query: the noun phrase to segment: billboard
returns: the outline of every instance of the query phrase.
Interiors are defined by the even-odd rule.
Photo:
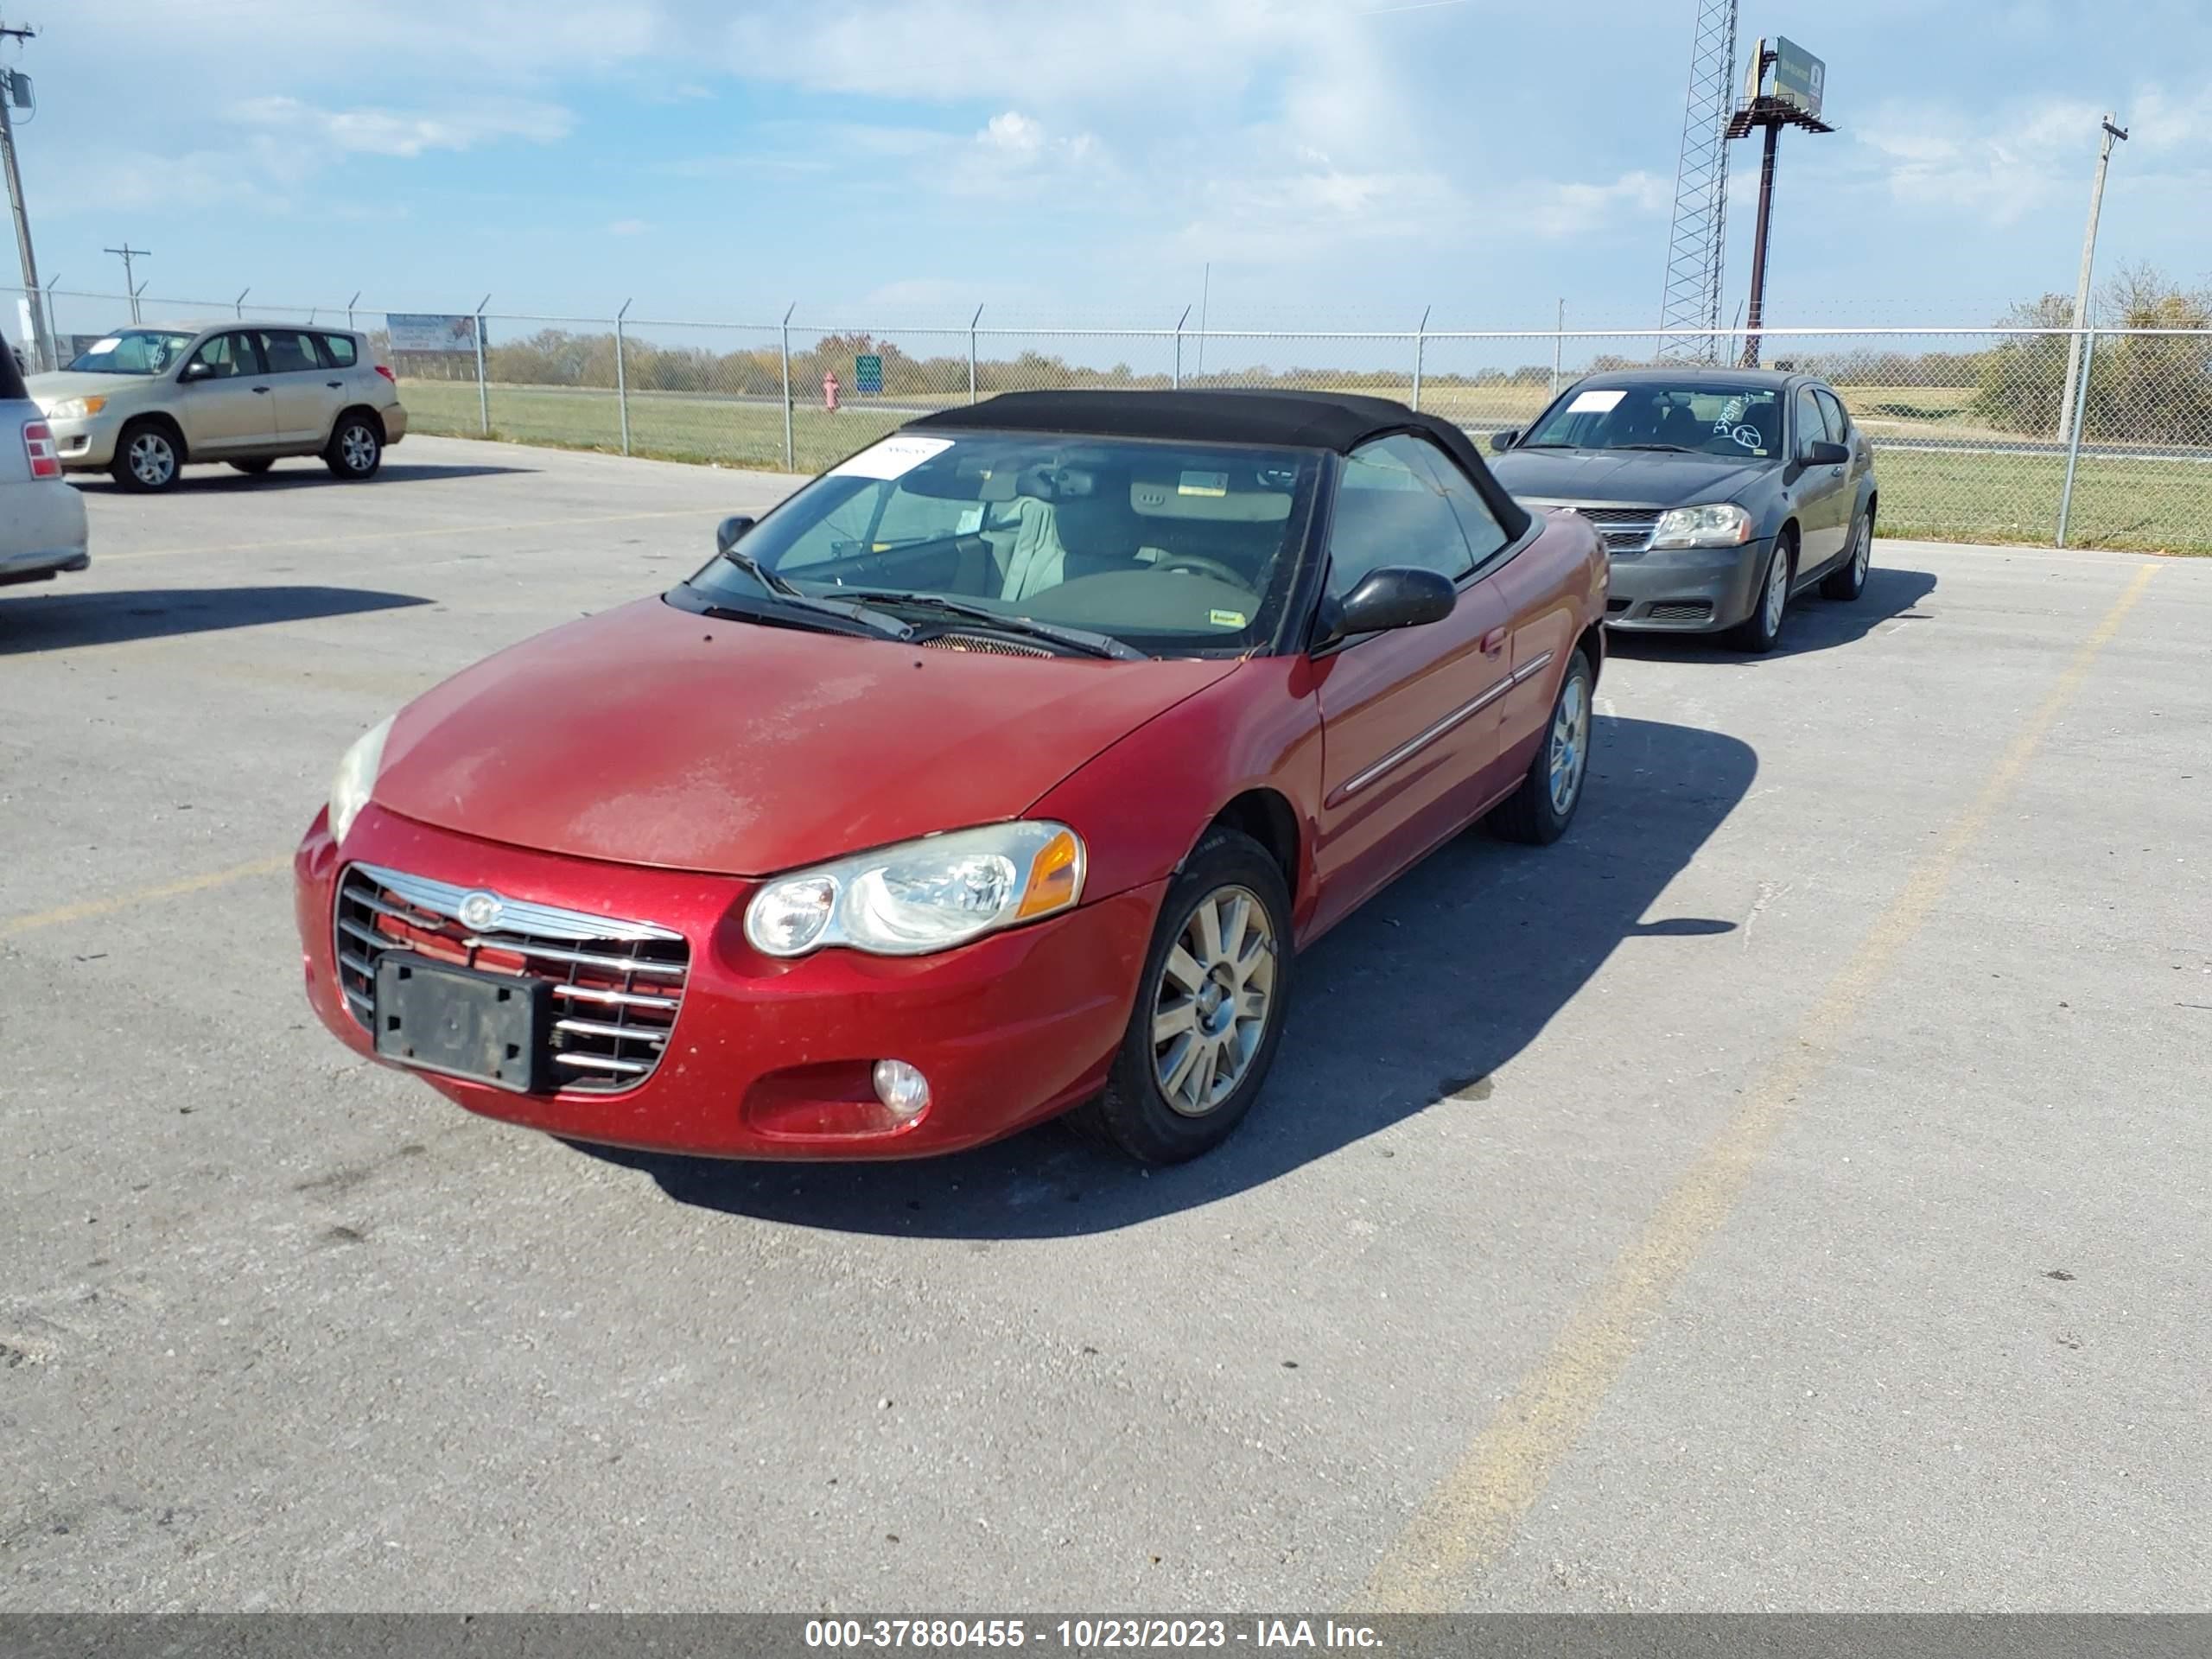
[[[476,318],[473,315],[386,314],[391,352],[473,353],[477,348]]]
[[[1815,118],[1821,115],[1824,91],[1825,63],[1784,37],[1775,38],[1774,98]]]

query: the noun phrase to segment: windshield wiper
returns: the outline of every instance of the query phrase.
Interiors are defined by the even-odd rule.
[[[1515,443],[1511,448],[1516,451],[1525,449],[1562,449],[1586,447],[1556,442],[1529,442]]]
[[[1611,446],[1618,449],[1629,450],[1678,453],[1700,453],[1684,446],[1665,443],[1634,443]]]
[[[760,600],[729,603],[708,597],[704,591],[686,582],[685,590],[698,596],[695,602],[699,614],[736,621],[764,621],[787,626],[817,626],[817,618],[835,618],[842,625],[827,631],[903,642],[912,637],[912,626],[888,613],[867,606],[819,600],[802,594],[788,595],[772,591]]]
[[[1090,656],[1118,660],[1148,660],[1146,655],[1110,635],[1044,622],[1024,616],[1007,614],[985,607],[933,594],[862,589],[868,596],[892,605],[925,610],[975,620],[1011,632],[1046,639]]]
[[[804,597],[798,588],[787,580],[770,569],[737,544],[720,550],[719,557],[730,563],[752,577],[771,593],[787,599],[800,599]]]

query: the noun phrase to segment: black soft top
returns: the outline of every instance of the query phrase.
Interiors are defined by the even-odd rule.
[[[909,422],[910,429],[1028,432],[1207,442],[1249,443],[1348,453],[1366,441],[1396,432],[1413,432],[1428,438],[1452,455],[1478,485],[1508,537],[1517,537],[1528,527],[1529,517],[1496,482],[1467,435],[1453,423],[1380,397],[1298,391],[1220,389],[1217,390],[1022,391],[1001,394],[979,404],[946,408]]]

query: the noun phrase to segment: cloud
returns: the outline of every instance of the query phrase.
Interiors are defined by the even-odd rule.
[[[1855,136],[1895,200],[1913,206],[1964,215],[1992,226],[2007,226],[2067,194],[2085,192],[2105,110],[2079,99],[2049,98],[2007,106],[1987,117],[1971,117],[1961,111],[1891,105],[1881,108]],[[2118,113],[2131,138],[2114,162],[2140,182],[2164,179],[2174,162],[2194,164],[2212,137],[2212,92],[2177,101],[2155,83],[2139,89],[2130,109]]]
[[[542,144],[566,137],[574,122],[569,111],[557,105],[480,99],[455,109],[438,111],[405,111],[374,107],[325,110],[286,95],[252,99],[232,106],[229,114],[233,123],[325,145],[340,152],[412,159],[432,150],[462,150],[511,138]]]
[[[1010,110],[991,118],[984,130],[976,135],[977,143],[1006,154],[1023,157],[1033,156],[1042,149],[1046,139],[1041,124],[1017,111]]]
[[[1537,187],[1527,191],[1518,212],[1534,234],[1549,238],[1565,239],[1616,226],[1624,219],[1651,219],[1667,212],[1672,205],[1673,187],[1668,181],[1643,170],[1632,170],[1605,184],[1571,183]]]

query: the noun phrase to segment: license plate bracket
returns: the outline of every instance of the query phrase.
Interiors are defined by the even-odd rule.
[[[546,1092],[551,1069],[548,1038],[552,1024],[550,984],[540,979],[478,972],[410,952],[387,950],[377,958],[373,1016],[375,1045],[378,1056],[403,1066],[478,1083],[518,1093]]]

